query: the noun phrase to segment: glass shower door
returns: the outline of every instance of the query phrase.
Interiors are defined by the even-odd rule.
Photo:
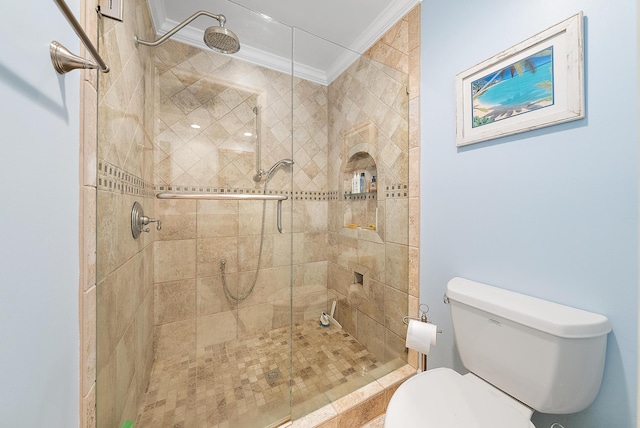
[[[292,166],[285,162],[269,171],[281,160],[291,159],[291,28],[229,2],[217,2],[214,13],[223,13],[245,50],[258,49],[262,43],[277,44],[279,71],[244,61],[242,47],[239,54],[227,56],[172,40],[154,48],[133,46],[133,34],[147,40],[155,38],[146,2],[139,1],[125,12],[123,23],[108,21],[100,28],[100,48],[113,65],[110,74],[100,77],[98,92],[97,301],[97,427],[111,428],[131,419],[137,427],[180,426],[228,426],[265,427],[290,419],[292,190]],[[146,216],[161,220],[161,229],[152,228],[134,240],[130,229],[131,207],[139,201]],[[250,40],[241,27],[232,26],[244,14],[264,31],[259,40]],[[161,193],[182,197],[161,199],[156,196]],[[276,227],[280,216],[283,234]]]

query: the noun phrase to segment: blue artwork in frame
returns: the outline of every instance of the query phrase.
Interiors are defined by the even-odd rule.
[[[553,54],[553,45],[472,82],[471,87],[471,93],[474,128],[549,106],[554,105]]]

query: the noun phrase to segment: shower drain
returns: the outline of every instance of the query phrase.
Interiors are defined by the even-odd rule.
[[[276,369],[270,370],[265,373],[265,377],[267,381],[267,383],[271,386],[281,377],[281,373],[279,369],[277,367]]]

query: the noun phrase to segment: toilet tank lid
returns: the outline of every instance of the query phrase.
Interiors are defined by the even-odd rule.
[[[471,306],[492,314],[547,333],[555,336],[567,338],[587,338],[605,335],[612,330],[608,320],[605,316],[552,302],[458,277],[449,280],[446,294],[449,299],[461,303]]]

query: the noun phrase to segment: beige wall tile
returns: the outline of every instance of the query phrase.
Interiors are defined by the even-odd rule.
[[[155,325],[170,323],[196,317],[196,278],[191,279],[159,283],[155,283],[155,295],[154,299],[155,305]]]
[[[408,221],[408,199],[387,199],[386,204],[386,216],[385,221],[386,229],[385,233],[386,241],[401,244],[408,244],[408,232],[409,228]]]
[[[82,372],[81,370],[82,388],[81,393],[84,398],[94,388],[96,380],[96,293],[97,289],[95,286],[82,293],[81,342],[81,362]]]
[[[397,335],[402,337],[406,337],[406,327],[402,321],[404,316],[408,316],[407,303],[408,296],[406,292],[398,290],[392,287],[387,286],[384,291],[385,292],[384,299],[384,323],[386,327]]]
[[[96,406],[95,381],[90,390],[82,399],[81,412],[82,410],[81,419],[81,428],[96,428]]]
[[[304,320],[318,319],[323,311],[328,311],[327,298],[327,291],[326,290],[314,293],[306,294],[304,298]]]
[[[113,314],[117,314],[116,297],[116,272],[105,278],[102,282],[98,283],[96,290],[96,299],[97,303],[96,312],[96,348],[97,372],[100,372],[105,366],[109,364],[112,353],[120,337],[117,330],[117,317]]]
[[[384,360],[385,350],[385,331],[384,326],[373,319],[359,312],[357,319],[357,340],[381,360]]]
[[[232,201],[198,201],[197,209],[198,223],[198,238],[211,238],[231,236],[236,236],[239,232],[238,228],[239,220],[239,203]]]
[[[384,312],[384,291],[385,285],[381,282],[374,280],[370,280],[364,285],[352,285],[348,287],[348,293],[347,297],[348,301],[352,306],[357,308],[361,312],[373,319],[380,320],[381,316]]]
[[[262,238],[259,233],[258,235],[240,236],[238,238],[238,269],[240,272],[249,271],[254,271],[257,269],[260,252],[260,248],[262,243],[262,251],[260,261],[261,268],[269,268],[273,266],[273,235],[265,234]]]
[[[288,266],[292,261],[292,235],[289,233],[276,233],[272,235],[273,249],[273,259],[272,264],[274,267],[283,266]],[[293,238],[300,242],[303,237],[302,234],[293,234]]]
[[[192,239],[188,240],[156,241],[154,247],[154,282],[195,278],[196,274],[196,241]]]
[[[419,248],[415,247],[409,247],[409,268],[408,289],[409,295],[417,297],[419,296],[420,288],[419,266],[420,262],[420,252]]]
[[[385,245],[361,240],[358,243],[358,254],[357,263],[369,269],[370,278],[376,280],[381,281],[385,280],[386,259],[385,254]]]
[[[115,391],[116,397],[116,417],[119,422],[124,412],[126,400],[129,394],[129,389],[134,378],[135,368],[135,358],[134,329],[131,325],[126,331],[122,338],[116,347],[115,353],[116,373]]]
[[[116,417],[116,368],[115,359],[107,359],[106,364],[103,364],[97,375],[96,392],[97,403],[96,414],[97,427],[112,427],[117,426]]]
[[[326,231],[328,227],[328,205],[326,201],[305,201],[300,204],[304,207],[304,215],[302,219],[302,223],[305,231]]]
[[[326,423],[336,416],[337,412],[331,404],[325,406],[308,414],[301,418],[294,420],[292,424],[292,428],[304,428],[320,426],[319,424]],[[328,428],[336,425],[327,425]]]
[[[84,214],[81,219],[82,225],[82,230],[80,246],[82,250],[81,271],[81,282],[82,290],[85,291],[96,284],[96,254],[97,224],[96,219],[97,201],[96,202],[97,190],[93,187],[83,186],[82,191],[82,211]]]
[[[272,318],[272,324],[271,328],[274,329],[286,326],[290,324],[292,316],[291,299],[283,299],[271,302],[271,305],[273,309]],[[295,310],[295,305],[294,303],[293,318],[293,324],[303,321],[303,309]]]
[[[276,203],[268,201],[265,206],[262,201],[248,201],[242,203],[237,212],[238,230],[238,234],[242,236],[249,235],[260,235],[262,228],[263,204],[265,208],[265,219],[264,228],[266,234],[271,234],[275,232],[275,215]]]
[[[208,315],[232,310],[235,306],[226,296],[223,288],[222,277],[219,275],[211,277],[201,277],[197,279],[197,291],[196,295],[197,303],[197,316]],[[232,293],[235,295],[237,278],[229,278],[237,275],[235,274],[230,274],[227,278],[227,285]]]
[[[82,81],[81,89],[82,111],[80,128],[81,126],[82,144],[81,146],[82,154],[81,160],[82,164],[81,168],[83,181],[81,182],[86,186],[96,187],[96,163],[97,137],[96,133],[97,121],[97,94],[92,81]]]
[[[304,263],[323,261],[327,259],[327,232],[309,232],[304,234]]]
[[[409,198],[409,245],[415,247],[419,247],[420,233],[420,198]]]
[[[142,389],[138,395],[139,399],[148,385],[149,378],[151,374],[152,365],[155,359],[154,350],[154,294],[150,289],[136,314],[135,323],[135,346],[136,376],[138,380],[138,388]]]
[[[326,261],[306,263],[301,266],[303,273],[303,282],[298,287],[294,287],[293,291],[294,295],[303,294],[316,293],[314,292],[326,291],[327,285],[328,265]]]
[[[225,273],[232,273],[238,272],[238,237],[229,237],[227,238],[203,238],[197,240],[197,273],[198,277],[215,276],[220,276],[221,261],[225,259]]]
[[[223,312],[205,316],[197,318],[197,340],[198,348],[202,349],[208,346],[234,339],[238,337],[238,329],[240,326],[237,319],[238,315],[234,312]]]
[[[338,422],[338,418],[334,417],[327,421],[320,423],[322,424],[317,425],[317,428],[339,428]],[[303,425],[299,425],[297,426],[301,426]]]
[[[117,227],[117,195],[110,192],[98,190],[97,195],[97,217],[99,220],[97,223],[97,249],[96,268],[97,282],[101,282],[104,278],[116,268]]]
[[[157,326],[155,330],[156,354],[156,359],[165,359],[171,361],[172,358],[179,358],[184,355],[191,355],[195,357],[196,337],[196,319],[190,319],[188,320]]]
[[[383,413],[385,409],[385,398],[384,393],[379,393],[370,399],[360,404],[338,416],[338,426],[343,427],[359,427]]]
[[[156,218],[162,221],[162,230],[157,233],[157,240],[173,240],[196,239],[196,201],[174,200],[157,200],[156,214]]]
[[[365,386],[333,402],[333,406],[339,414],[344,412],[369,399],[383,391],[383,387],[377,382],[371,382]]]
[[[384,361],[391,361],[395,360],[399,358],[405,360],[407,360],[406,339],[395,334],[391,330],[387,329],[385,331],[385,357]]]
[[[392,287],[406,292],[408,288],[409,264],[409,251],[407,245],[399,245],[391,243],[387,243],[385,246],[385,262],[386,266],[385,277],[385,283]]]
[[[237,325],[237,333],[238,337],[244,337],[258,333],[270,331],[272,329],[274,313],[273,305],[268,303],[246,307],[238,308]]]
[[[362,428],[384,428],[384,422],[385,416],[384,414],[375,418],[361,427]]]

